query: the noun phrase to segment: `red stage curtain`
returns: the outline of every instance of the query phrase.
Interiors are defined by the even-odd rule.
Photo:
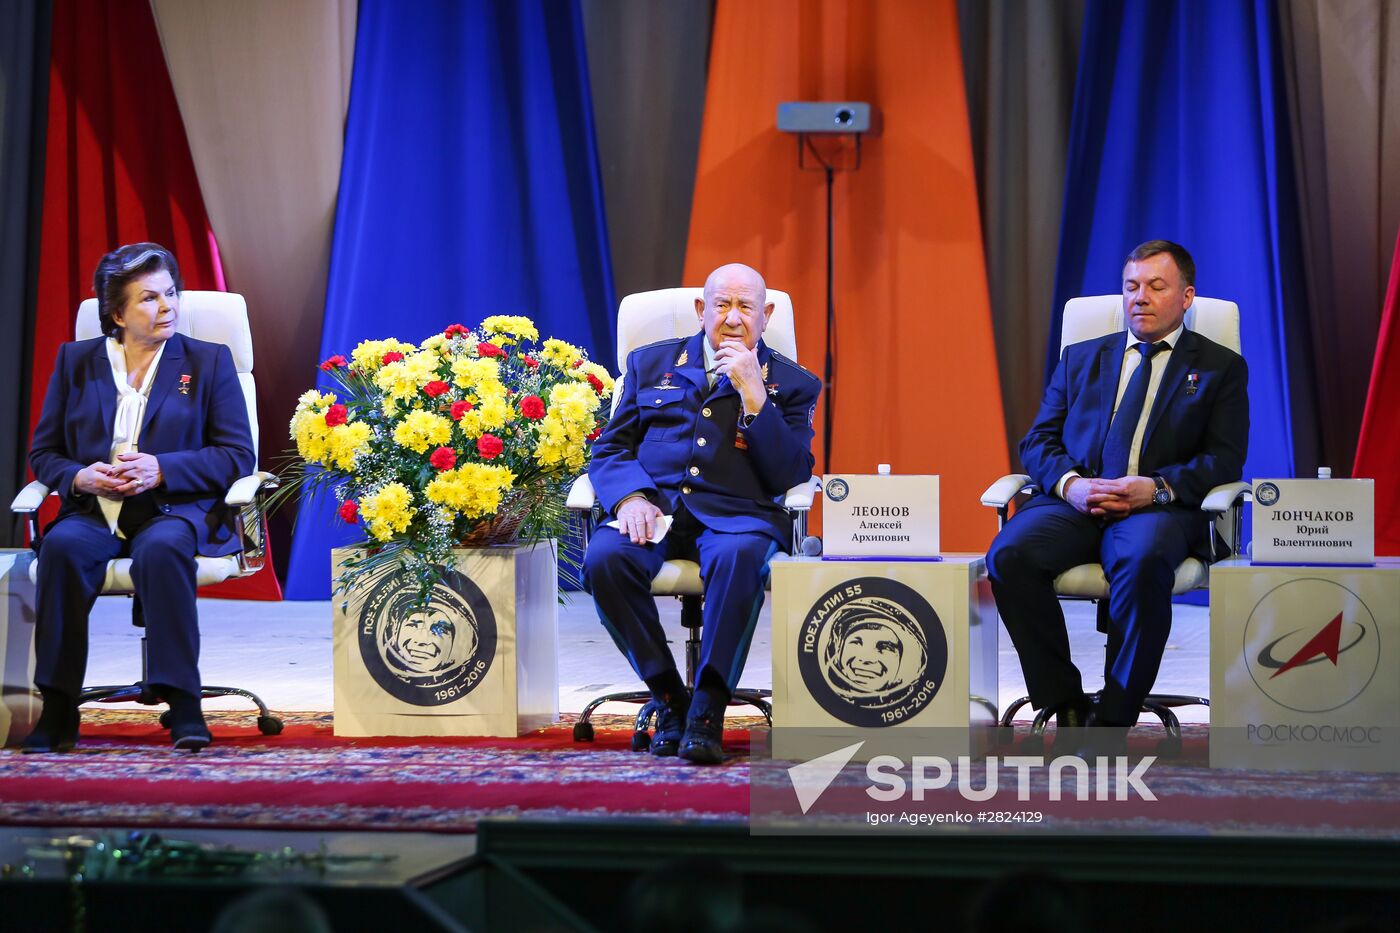
[[[1375,545],[1377,554],[1400,555],[1400,416],[1396,416],[1400,409],[1400,237],[1397,237],[1382,313],[1377,346],[1352,476],[1375,479]]]
[[[701,144],[685,268],[685,283],[698,285],[712,268],[726,261],[747,261],[794,298],[800,362],[820,375],[825,342],[825,183],[822,173],[798,171],[796,143],[775,128],[776,105],[787,100],[871,101],[883,113],[883,132],[864,141],[862,168],[837,175],[835,191],[836,396],[831,467],[837,471],[874,473],[878,462],[890,462],[897,473],[941,473],[941,543],[945,550],[983,550],[995,533],[995,516],[978,502],[984,488],[1009,469],[988,295],[955,0],[766,0],[762,3],[721,1],[716,10]],[[818,411],[815,448],[821,461],[823,412]]]
[[[31,388],[31,425],[36,424],[59,345],[71,339],[78,304],[92,294],[91,275],[100,256],[122,243],[156,241],[170,248],[179,260],[187,289],[223,289],[217,252],[148,0],[55,0],[39,277]],[[232,585],[226,583],[205,594],[278,599],[281,593],[273,573],[264,572]]]

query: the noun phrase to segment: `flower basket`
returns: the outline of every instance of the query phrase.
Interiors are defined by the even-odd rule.
[[[415,587],[422,607],[445,571],[453,548],[535,543],[566,536],[571,519],[565,505],[568,485],[587,468],[591,443],[602,430],[614,379],[579,348],[557,339],[540,340],[536,326],[526,317],[493,315],[472,330],[457,323],[415,345],[395,339],[363,341],[348,358],[336,354],[320,364],[330,391],[310,390],[300,398],[289,429],[296,446],[280,494],[334,492],[340,520],[365,529],[364,547],[340,562],[335,592],[345,594],[361,576],[392,572]]]

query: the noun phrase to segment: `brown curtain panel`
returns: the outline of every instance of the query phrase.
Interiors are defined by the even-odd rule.
[[[280,0],[153,0],[152,4],[207,210],[219,243],[228,288],[247,297],[259,390],[260,460],[265,469],[288,447],[287,427],[297,396],[315,381],[354,46],[357,3],[353,0],[321,0],[291,3]],[[287,527],[274,521],[274,554],[278,564],[285,564]]]
[[[1390,0],[1281,0],[1278,5],[1299,199],[1312,363],[1316,381],[1317,451],[1299,451],[1299,475],[1308,475],[1318,464],[1329,465],[1341,476],[1354,459],[1392,253],[1400,224],[1400,6]]]
[[[616,294],[619,298],[635,292],[679,285],[681,280],[704,106],[706,73],[713,8],[712,0],[582,0],[587,56]]]
[[[958,6],[974,160],[977,175],[990,297],[1009,450],[1013,452],[1035,416],[1043,391],[1045,350],[1056,267],[1067,147],[1084,10],[1084,0],[960,0]]]

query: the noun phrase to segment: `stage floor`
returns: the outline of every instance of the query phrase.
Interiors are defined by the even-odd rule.
[[[237,686],[256,692],[275,710],[333,711],[331,602],[260,602],[202,599],[199,604],[203,642],[201,665],[204,683]],[[561,712],[578,712],[598,694],[639,686],[629,667],[597,619],[590,597],[571,593],[559,613]],[[126,597],[101,597],[92,616],[88,684],[131,682],[139,670],[140,631],[130,625],[130,603]],[[1173,628],[1155,690],[1166,693],[1209,696],[1208,611],[1205,606],[1175,604]],[[1086,690],[1101,686],[1103,638],[1094,628],[1094,605],[1083,602],[1065,602],[1073,656],[1085,675]],[[764,605],[742,682],[752,688],[771,688],[771,607]],[[999,709],[1025,694],[1024,680],[1014,651],[1004,630],[1000,634]],[[678,659],[682,658],[683,638],[677,599],[663,598],[657,602]],[[1196,706],[1176,710],[1182,722],[1208,722],[1208,709]],[[206,700],[207,709],[239,709],[247,704],[236,699]],[[621,713],[636,709],[621,704],[612,711]]]

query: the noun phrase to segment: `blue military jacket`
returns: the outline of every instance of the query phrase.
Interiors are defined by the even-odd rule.
[[[712,390],[707,383],[702,331],[689,338],[666,340],[640,348],[629,354],[622,394],[611,420],[595,444],[589,474],[599,500],[611,515],[626,496],[641,491],[665,512],[672,515],[681,503],[708,528],[723,532],[768,533],[785,551],[791,543],[790,519],[780,504],[785,491],[809,478],[815,461],[811,452],[813,414],[821,386],[817,377],[759,342],[756,351],[768,390],[768,401],[747,427],[741,427],[742,401],[728,379],[719,379]]]

